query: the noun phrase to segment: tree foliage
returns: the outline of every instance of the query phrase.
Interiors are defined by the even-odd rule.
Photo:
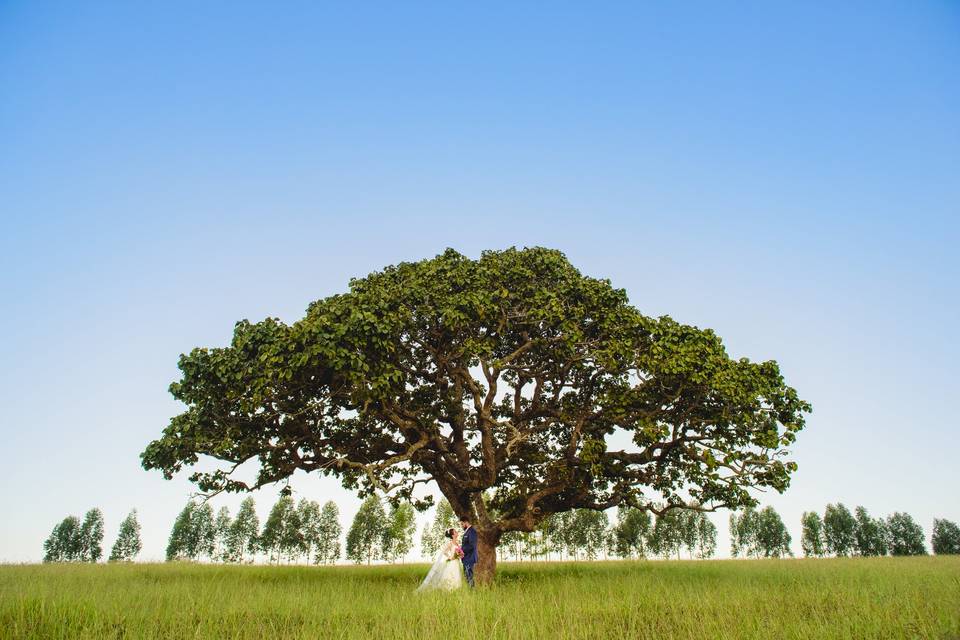
[[[549,559],[555,548],[552,539],[557,534],[557,526],[556,515],[552,514],[542,520],[535,531],[530,534],[531,537],[526,550],[531,557]]]
[[[66,517],[56,525],[50,535],[44,543],[44,562],[64,562],[81,560],[82,555],[81,526],[79,519],[72,515]]]
[[[856,541],[856,520],[847,507],[840,502],[835,505],[828,503],[823,518],[825,546],[828,552],[840,557],[849,555],[854,550]]]
[[[548,558],[554,553],[562,555],[565,551],[571,556],[581,551],[574,549],[570,530],[565,528],[569,522],[573,521],[574,512],[567,512],[558,516],[552,515],[542,520],[536,529],[530,532],[513,531],[505,533],[502,537],[498,549],[502,557],[509,555],[518,560],[541,558]],[[567,520],[560,516],[570,516]]]
[[[144,468],[161,470],[167,479],[205,455],[226,464],[213,471],[196,471],[190,476],[203,492],[247,491],[289,478],[297,470],[333,474],[365,496],[379,490],[426,507],[414,494],[416,485],[434,481],[457,514],[472,517],[482,547],[495,547],[506,531],[533,531],[550,514],[581,508],[600,510],[621,505],[655,511],[655,504],[713,509],[754,504],[749,488],[786,489],[796,465],[785,457],[810,408],[784,381],[776,363],[731,359],[717,334],[670,319],[644,317],[611,282],[581,275],[559,251],[534,248],[487,251],[474,261],[450,249],[433,259],[395,265],[351,282],[349,291],[311,303],[304,318],[290,326],[274,319],[238,322],[228,348],[198,348],[179,359],[182,378],[169,389],[187,407],[142,454]],[[255,481],[245,482],[232,474],[247,461],[258,465]],[[624,433],[634,444],[628,450],[613,447],[614,436]],[[494,566],[481,557],[479,579],[491,579]],[[493,488],[490,505],[481,497]]]
[[[211,505],[207,503],[198,504],[191,499],[179,513],[174,523],[166,550],[166,557],[167,561],[182,560],[198,560],[204,557],[213,559],[216,542],[216,531],[214,521],[214,515]]]
[[[735,557],[740,556],[767,557],[780,557],[793,554],[790,548],[791,537],[780,516],[773,507],[768,506],[757,512],[751,506],[743,510],[739,516],[735,513],[730,516],[731,555]]]
[[[260,523],[255,508],[255,503],[252,496],[247,496],[241,503],[236,516],[230,526],[227,551],[227,557],[230,562],[237,562],[252,561],[260,546],[259,535]]]
[[[333,501],[327,501],[321,511],[319,523],[315,557],[314,562],[326,564],[335,562],[340,558],[341,552],[340,538],[342,529],[339,519],[339,509]]]
[[[80,528],[80,560],[87,562],[96,562],[100,560],[103,554],[102,543],[104,535],[104,520],[102,512],[99,508],[93,508],[86,513],[82,524]]]
[[[605,549],[609,521],[605,512],[587,509],[578,509],[571,512],[572,517],[567,522],[568,532],[567,543],[569,548],[573,553],[574,557],[580,556],[590,560],[596,559]]]
[[[386,523],[382,545],[384,559],[393,562],[406,556],[413,547],[413,536],[416,530],[415,510],[411,504],[403,502],[392,506],[391,507]]]
[[[731,548],[731,555],[735,557],[742,556],[759,555],[760,549],[758,542],[759,516],[754,507],[746,507],[738,514],[733,512],[729,518],[729,525]]]
[[[102,512],[97,507],[87,512],[82,522],[75,516],[68,516],[55,526],[51,534],[44,543],[44,562],[67,562],[71,561],[96,562],[100,560],[103,554],[102,543],[104,532],[104,522]]]
[[[888,533],[886,524],[883,520],[870,517],[866,509],[859,505],[855,510],[856,527],[855,532],[855,550],[859,556],[885,556],[888,551]]]
[[[363,501],[348,531],[346,542],[346,552],[347,558],[357,563],[365,561],[369,564],[373,560],[383,558],[383,546],[384,532],[386,528],[385,514],[381,500],[375,495],[370,495]]]
[[[447,499],[441,499],[436,507],[433,520],[424,526],[421,537],[421,552],[424,557],[431,558],[437,553],[444,541],[444,535],[445,531],[457,525],[457,517]]]
[[[645,558],[647,554],[647,539],[650,535],[652,523],[649,513],[643,510],[629,507],[619,507],[617,515],[617,521],[611,532],[611,552],[622,558]]]
[[[938,555],[949,554],[960,554],[960,527],[954,522],[943,519],[934,519],[932,535],[932,544],[933,552]]]
[[[823,557],[826,553],[826,547],[824,539],[824,526],[821,517],[815,512],[804,512],[801,521],[802,528],[801,545],[803,552],[806,557]]]
[[[302,498],[297,505],[297,517],[300,527],[300,533],[301,547],[304,555],[309,563],[320,541],[321,529],[321,507],[317,502],[304,498]]]
[[[118,536],[111,550],[109,561],[133,561],[142,549],[142,542],[140,536],[141,527],[137,519],[137,512],[134,508],[121,523],[119,530]]]
[[[217,534],[213,509],[211,504],[206,501],[195,506],[191,513],[191,540],[193,544],[190,555],[192,559],[198,560],[204,557],[213,560],[216,546],[216,538]]]
[[[229,514],[229,510],[227,506],[222,506],[217,512],[216,516],[213,522],[213,531],[214,547],[210,558],[219,561],[229,561],[231,549],[231,536],[232,520]]]
[[[892,556],[926,555],[923,530],[908,513],[896,512],[887,518],[886,524],[889,537],[889,549]]]
[[[717,544],[717,530],[716,526],[705,513],[694,511],[690,513],[696,524],[696,548],[697,557],[704,559],[710,558],[714,555]]]
[[[781,557],[793,554],[790,548],[791,542],[791,536],[778,512],[771,506],[766,506],[757,514],[756,543],[759,551],[765,557]]]
[[[306,552],[306,543],[300,515],[291,496],[283,493],[272,507],[259,538],[261,550],[268,554],[268,558],[279,563],[284,555],[291,561]]]
[[[191,515],[196,505],[193,501],[189,501],[179,513],[174,522],[166,549],[166,561],[183,560],[192,557],[193,549],[195,545],[192,541],[193,534],[191,524]]]
[[[685,524],[683,514],[678,510],[671,510],[656,516],[653,530],[649,539],[649,545],[652,552],[668,560],[674,553],[680,559],[680,551],[683,545]]]

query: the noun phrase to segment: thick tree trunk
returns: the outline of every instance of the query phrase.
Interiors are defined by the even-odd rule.
[[[495,576],[497,560],[497,547],[499,543],[499,535],[493,533],[477,530],[478,545],[477,549],[478,553],[478,561],[475,566],[474,571],[474,575],[475,583],[481,585],[491,585]]]

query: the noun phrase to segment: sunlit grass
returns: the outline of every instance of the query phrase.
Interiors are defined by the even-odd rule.
[[[445,638],[851,638],[960,638],[960,557],[865,559],[647,562],[527,563],[501,565],[496,587],[469,592],[418,594],[412,592],[426,571],[426,565],[354,567],[236,566],[174,564],[0,566],[0,638]]]

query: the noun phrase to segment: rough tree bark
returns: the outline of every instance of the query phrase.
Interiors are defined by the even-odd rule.
[[[500,535],[496,530],[484,529],[477,529],[478,537],[478,561],[475,566],[474,573],[475,583],[483,585],[488,585],[492,583],[495,576],[497,563],[497,548],[499,544]]]

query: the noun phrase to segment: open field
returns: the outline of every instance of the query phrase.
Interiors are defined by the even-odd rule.
[[[502,564],[495,588],[452,594],[413,594],[426,565],[356,567],[242,566],[163,564],[105,565],[0,565],[0,638],[445,638],[765,638],[960,638],[960,557],[862,559],[557,563]]]

